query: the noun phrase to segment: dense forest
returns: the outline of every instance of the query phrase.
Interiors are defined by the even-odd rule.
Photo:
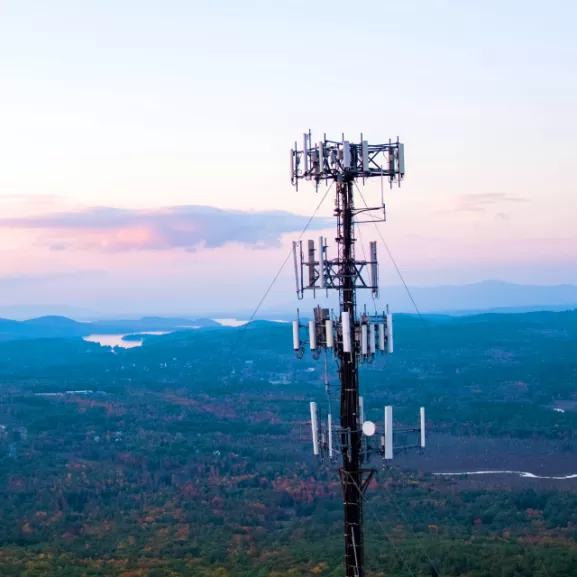
[[[342,503],[337,471],[312,457],[308,431],[308,400],[326,401],[322,362],[294,357],[289,325],[259,321],[243,328],[224,328],[208,322],[201,328],[158,336],[145,334],[141,348],[104,347],[82,339],[77,327],[58,320],[59,339],[53,336],[54,319],[38,323],[42,330],[5,328],[0,350],[0,576],[97,576],[142,577],[186,576],[275,577],[309,575],[342,576]],[[440,452],[400,459],[384,469],[379,457],[372,464],[379,470],[366,495],[366,567],[369,576],[521,576],[566,577],[575,575],[577,564],[577,480],[542,483],[535,479],[434,475],[473,446],[478,453],[466,457],[481,470],[488,455],[504,465],[524,457],[524,471],[537,472],[540,446],[552,460],[548,465],[567,474],[577,472],[577,310],[559,313],[496,314],[454,318],[399,316],[396,321],[396,352],[383,362],[361,367],[361,385],[368,417],[380,421],[384,404],[393,404],[398,422],[412,424],[421,405],[426,406],[430,445]],[[331,361],[330,382],[336,382],[335,365]]]

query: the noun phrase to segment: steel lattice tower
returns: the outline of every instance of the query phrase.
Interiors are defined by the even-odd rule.
[[[397,140],[383,144],[371,145],[361,137],[359,143],[326,140],[313,144],[310,132],[304,135],[302,150],[296,145],[291,151],[291,182],[297,187],[301,179],[313,181],[317,188],[322,181],[335,186],[335,203],[337,258],[328,259],[326,241],[321,236],[317,249],[311,240],[303,254],[303,243],[293,243],[297,296],[302,299],[306,290],[323,291],[336,290],[339,295],[339,313],[331,315],[328,309],[315,308],[313,319],[303,326],[299,319],[293,323],[293,347],[300,359],[304,353],[304,345],[308,344],[315,358],[332,350],[339,367],[340,395],[340,422],[334,425],[329,411],[326,434],[317,414],[317,403],[311,403],[311,419],[314,453],[338,462],[344,505],[345,568],[347,577],[364,577],[363,518],[363,495],[375,470],[364,466],[369,460],[371,453],[381,454],[385,459],[392,459],[393,453],[392,407],[386,407],[384,428],[380,449],[371,448],[369,441],[376,431],[375,424],[364,420],[362,400],[359,395],[359,364],[373,362],[376,353],[393,352],[392,316],[388,312],[358,315],[356,297],[357,289],[370,289],[374,297],[378,296],[378,268],[376,242],[371,243],[370,260],[358,260],[355,255],[355,225],[365,222],[382,222],[385,218],[384,201],[376,207],[363,206],[355,207],[355,189],[368,178],[381,178],[381,192],[384,181],[400,184],[404,176],[404,145]],[[413,446],[423,449],[424,445],[424,409],[421,409],[421,427],[402,430],[420,433],[420,441]],[[375,212],[380,213],[366,221],[359,220],[359,215]],[[301,340],[301,330],[308,328],[308,340]]]

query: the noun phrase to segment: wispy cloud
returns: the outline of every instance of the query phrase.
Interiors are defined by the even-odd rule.
[[[506,203],[514,203],[529,202],[527,198],[515,196],[504,193],[485,193],[483,194],[466,194],[460,195],[457,199],[456,211],[475,212],[484,212],[492,206],[497,204]]]
[[[152,210],[140,210],[105,207],[92,207],[84,210],[59,212],[35,216],[0,219],[0,228],[43,230],[43,242],[55,250],[77,249],[106,251],[153,250],[216,248],[231,243],[261,247],[278,246],[282,234],[301,231],[308,221],[308,217],[280,211],[259,212],[224,210],[211,207],[190,205],[169,207]],[[328,223],[326,219],[318,218],[311,223],[310,228],[315,229],[325,228]]]
[[[29,286],[55,281],[74,281],[79,279],[90,280],[97,280],[106,276],[106,272],[101,270],[94,270],[89,269],[85,270],[64,272],[54,272],[35,274],[24,274],[0,275],[0,287],[4,288],[12,286],[17,286],[24,285]]]

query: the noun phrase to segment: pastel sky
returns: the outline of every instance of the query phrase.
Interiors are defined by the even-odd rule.
[[[409,285],[463,284],[489,279],[538,284],[577,283],[577,74],[577,4],[571,0],[366,0],[354,3],[335,0],[276,2],[268,0],[121,0],[0,0],[0,292],[4,304],[66,304],[104,311],[158,313],[249,308],[256,304],[320,199],[309,185],[294,191],[289,182],[288,150],[306,129],[338,138],[342,132],[354,140],[361,131],[372,142],[400,136],[406,147],[407,176],[403,187],[386,192],[388,223],[381,229]],[[270,304],[294,300],[292,272],[288,266],[270,295]],[[386,286],[400,283],[383,249],[381,278]],[[380,199],[379,183],[366,186],[366,198]],[[322,218],[314,223],[314,237],[329,225]],[[369,226],[362,233],[365,242],[379,237]],[[332,197],[318,214],[331,217]]]

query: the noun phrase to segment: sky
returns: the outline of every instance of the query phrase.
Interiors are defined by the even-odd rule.
[[[577,149],[576,3],[572,1],[463,0],[268,1],[118,0],[0,0],[0,292],[4,305],[68,305],[106,312],[159,313],[250,308],[257,304],[325,192],[303,184],[296,192],[289,180],[289,148],[309,129],[317,136],[358,138],[360,132],[372,143],[400,136],[406,151],[406,177],[402,187],[385,191],[387,222],[380,230],[409,286],[461,285],[491,279],[517,283],[548,285],[577,282],[577,178],[574,166]],[[266,303],[296,303],[291,267],[286,266]],[[330,218],[334,200],[329,196],[311,226],[311,235],[334,238]],[[401,282],[385,250],[380,248],[383,289]],[[380,201],[380,183],[371,183],[364,192],[367,199]],[[363,243],[381,238],[371,225],[362,230]]]

